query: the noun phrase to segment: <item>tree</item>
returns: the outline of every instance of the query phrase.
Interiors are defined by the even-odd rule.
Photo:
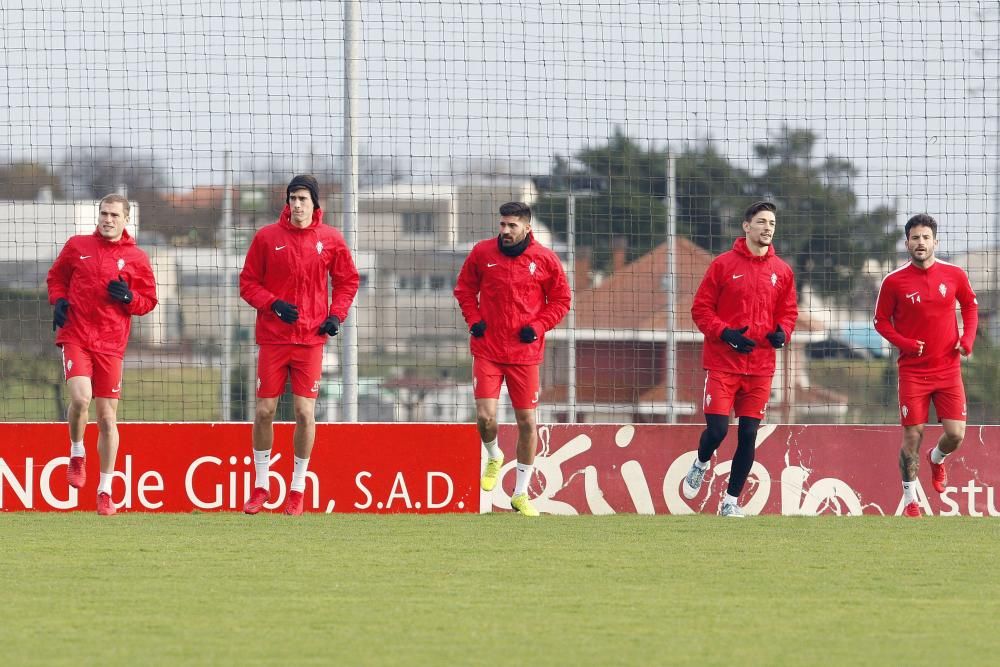
[[[782,255],[794,268],[799,285],[811,284],[819,293],[846,300],[863,278],[862,267],[868,258],[889,259],[899,234],[894,228],[896,211],[888,206],[880,206],[869,212],[859,211],[851,183],[858,172],[849,161],[831,155],[819,161],[813,155],[817,137],[812,131],[783,127],[771,142],[754,146],[755,155],[766,167],[754,180],[757,197],[773,199],[778,205],[777,245]]]
[[[64,196],[61,179],[47,167],[31,162],[16,162],[9,165],[0,165],[0,200],[35,200],[43,188],[48,188],[53,198],[60,198]]]
[[[579,245],[591,247],[595,269],[610,265],[613,239],[623,236],[628,242],[630,260],[639,257],[663,241],[666,227],[665,186],[665,153],[652,149],[644,149],[617,129],[606,145],[581,151],[571,161],[556,155],[551,177],[535,180],[543,194],[536,206],[538,218],[551,225],[553,232],[565,237],[567,226],[566,197],[559,193],[570,190],[588,189],[591,194],[576,199],[576,232]]]
[[[832,156],[817,161],[812,154],[818,137],[812,131],[783,128],[773,141],[753,147],[756,156],[765,166],[757,176],[732,164],[710,140],[685,148],[676,159],[677,232],[717,255],[728,248],[742,233],[740,225],[745,207],[754,199],[774,199],[778,205],[777,247],[783,257],[793,265],[799,286],[811,284],[818,292],[846,300],[865,282],[862,267],[868,258],[890,259],[898,234],[893,228],[896,211],[884,205],[869,212],[859,211],[851,185],[858,172],[849,161]],[[666,150],[645,149],[617,130],[605,145],[581,151],[571,158],[556,155],[550,174],[535,180],[542,196],[536,206],[538,217],[550,225],[555,233],[566,237],[566,191],[589,191],[593,195],[576,199],[577,244],[592,247],[595,268],[605,268],[610,262],[612,238],[623,236],[628,240],[632,260],[664,241],[666,221]]]
[[[752,179],[749,173],[735,167],[717,151],[710,140],[703,144],[690,147],[679,155],[676,164],[676,193],[678,224],[678,233],[689,238],[698,245],[717,255],[731,247],[735,238],[741,234],[740,224],[743,212],[752,194]]]
[[[645,149],[617,130],[606,145],[582,151],[571,159],[556,155],[551,174],[535,180],[542,194],[537,206],[538,217],[550,225],[555,233],[566,236],[566,191],[588,191],[593,194],[576,200],[576,227],[578,244],[591,247],[595,268],[605,268],[610,262],[612,238],[625,237],[628,241],[630,260],[637,258],[665,240],[667,211],[665,204],[667,151],[654,148]],[[731,246],[734,233],[732,226],[745,205],[750,179],[747,173],[734,167],[717,151],[711,142],[686,148],[676,159],[677,232],[715,253]]]

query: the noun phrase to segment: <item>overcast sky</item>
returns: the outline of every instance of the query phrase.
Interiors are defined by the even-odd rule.
[[[641,142],[679,145],[711,136],[724,153],[744,167],[756,168],[750,147],[771,137],[784,124],[812,129],[824,138],[819,151],[849,158],[862,170],[855,184],[864,208],[897,202],[903,218],[922,209],[939,216],[945,227],[944,248],[984,245],[994,221],[1000,33],[996,1],[768,1],[610,2],[606,0],[497,2],[363,1],[361,136],[370,154],[405,157],[421,178],[443,177],[452,158],[516,159],[531,173],[545,173],[553,156],[604,142],[616,125]],[[342,2],[163,0],[130,1],[4,0],[0,13],[0,92],[0,161],[59,158],[71,146],[127,144],[166,156],[178,187],[221,182],[222,154],[229,147],[242,167],[271,155],[339,154],[343,131]]]

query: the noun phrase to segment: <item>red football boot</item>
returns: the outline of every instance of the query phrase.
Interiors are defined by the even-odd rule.
[[[74,456],[70,458],[67,470],[67,480],[70,486],[79,489],[85,485],[86,479],[85,458],[80,456]]]
[[[97,495],[97,514],[103,516],[110,516],[116,514],[117,511],[113,502],[109,494],[102,492]]]
[[[293,490],[289,492],[284,511],[285,515],[297,516],[303,514],[304,498],[303,492]]]
[[[903,515],[907,517],[920,517],[921,515],[920,507],[916,501],[914,501],[909,503],[905,506],[903,511]]]
[[[927,460],[930,466],[933,488],[939,493],[943,493],[947,484],[947,473],[943,462],[940,464],[935,464],[931,458],[931,450],[928,450],[927,455]]]
[[[263,508],[264,504],[269,501],[270,498],[268,489],[261,487],[255,487],[251,493],[250,497],[246,502],[243,509],[244,512],[251,515],[259,513]]]

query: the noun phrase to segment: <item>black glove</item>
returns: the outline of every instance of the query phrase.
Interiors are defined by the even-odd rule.
[[[778,349],[783,348],[786,342],[787,337],[780,324],[778,324],[774,332],[766,334],[766,337],[774,349]]]
[[[743,335],[749,329],[747,325],[740,329],[734,329],[726,328],[719,337],[740,353],[749,354],[757,344],[752,340]]]
[[[486,322],[482,320],[472,325],[469,330],[469,333],[474,337],[480,338],[484,336],[487,328]]]
[[[298,320],[299,314],[296,306],[287,302],[278,299],[270,306],[275,315],[284,322],[290,324],[295,322]]]
[[[532,326],[528,325],[521,328],[519,332],[519,338],[522,343],[531,343],[537,340],[538,336]]]
[[[321,325],[318,332],[321,335],[325,334],[331,336],[336,336],[339,332],[341,321],[335,316],[332,315],[327,317]]]
[[[108,282],[108,292],[113,299],[125,304],[131,303],[133,299],[133,295],[126,281],[119,275],[117,280]]]
[[[59,298],[54,305],[53,322],[53,332],[59,327],[64,327],[67,321],[69,305],[69,301],[64,298]]]

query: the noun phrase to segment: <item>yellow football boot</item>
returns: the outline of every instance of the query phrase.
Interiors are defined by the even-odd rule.
[[[486,466],[480,482],[482,490],[488,492],[493,490],[497,483],[504,461],[503,456],[496,458],[488,458]]]
[[[539,513],[532,505],[526,493],[514,495],[511,499],[511,507],[524,516],[529,517],[538,517]]]

